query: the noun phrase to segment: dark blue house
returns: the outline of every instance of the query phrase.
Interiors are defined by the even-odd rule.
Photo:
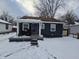
[[[20,36],[24,36],[22,35],[29,36],[34,35],[35,34],[40,36],[41,37],[53,38],[54,37],[62,37],[63,35],[62,36],[63,32],[63,23],[62,22],[58,22],[44,21],[32,19],[20,19],[18,20],[17,21],[17,28],[18,26],[17,31],[17,35]]]
[[[42,25],[43,28],[42,29],[41,33],[43,36],[44,37],[52,37],[50,38],[57,37],[62,37],[63,35],[62,36],[63,32],[63,23],[59,22],[44,22]]]

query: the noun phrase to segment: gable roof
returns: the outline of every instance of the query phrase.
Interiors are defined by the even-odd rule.
[[[34,19],[43,21],[47,21],[56,22],[60,22],[60,21],[52,17],[46,17],[44,16],[40,17],[28,16],[24,16],[19,19]]]

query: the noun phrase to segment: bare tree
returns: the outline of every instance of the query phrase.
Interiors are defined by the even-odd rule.
[[[0,19],[7,21],[11,23],[12,23],[12,22],[14,18],[10,15],[9,15],[7,11],[3,11],[1,15],[0,14]]]
[[[7,18],[8,12],[3,11],[0,17],[0,19],[7,21]]]
[[[64,23],[65,21],[68,26],[68,36],[70,33],[70,25],[71,25],[75,24],[75,20],[78,20],[78,18],[76,14],[71,10],[72,11],[66,11],[68,12],[64,15],[62,17],[64,21]]]
[[[63,5],[63,0],[39,0],[38,2],[40,3],[36,4],[35,3],[35,7],[37,11],[36,12],[39,16],[43,16],[48,17],[46,16],[50,17],[54,17],[57,11],[60,7],[63,7],[64,3]]]
[[[78,18],[76,14],[72,11],[68,11],[65,15],[62,16],[64,21],[68,23],[67,24],[71,25],[69,24],[75,24],[75,20],[79,19]]]

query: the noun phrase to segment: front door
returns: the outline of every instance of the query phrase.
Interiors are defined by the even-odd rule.
[[[31,23],[31,35],[38,34],[39,34],[39,24],[37,23]]]

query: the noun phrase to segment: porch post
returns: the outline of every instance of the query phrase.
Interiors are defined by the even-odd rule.
[[[39,36],[42,37],[43,37],[41,34],[42,23],[39,23]]]
[[[17,37],[19,33],[19,23],[17,21]]]

